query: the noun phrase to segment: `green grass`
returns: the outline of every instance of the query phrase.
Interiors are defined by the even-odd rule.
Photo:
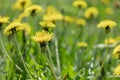
[[[39,26],[39,22],[43,20],[42,18],[45,13],[45,12],[37,14],[34,18],[30,16],[30,17],[26,18],[25,22],[27,22],[31,27],[31,32],[29,35],[25,36],[26,40],[24,44],[23,39],[22,31],[18,32],[11,36],[7,36],[2,33],[4,33],[4,29],[7,27],[8,23],[3,25],[1,30],[0,31],[0,80],[119,80],[119,77],[116,77],[113,73],[114,68],[120,63],[119,60],[115,59],[112,54],[112,52],[115,46],[111,48],[109,48],[109,52],[107,53],[107,49],[104,45],[104,41],[107,37],[107,35],[104,30],[105,29],[99,29],[96,27],[99,22],[105,19],[109,19],[114,21],[118,24],[117,25],[114,29],[113,27],[111,31],[109,34],[110,37],[114,38],[120,35],[120,20],[119,16],[120,12],[119,8],[115,8],[114,4],[115,2],[114,0],[110,0],[109,4],[105,5],[98,0],[86,0],[87,4],[88,2],[88,7],[94,6],[98,8],[99,12],[99,14],[97,18],[93,19],[85,19],[86,21],[86,25],[84,26],[79,26],[74,23],[67,23],[61,20],[62,21],[56,21],[56,28],[49,30],[54,33],[54,37],[47,45],[44,49],[40,47],[39,43],[33,41],[31,38],[37,31],[41,31],[43,29]],[[32,0],[32,4],[37,4],[43,7],[44,11],[48,5],[53,5],[58,11],[62,13],[63,16],[67,15],[73,17],[84,18],[84,15],[85,9],[81,9],[81,10],[73,6],[72,3],[75,0]],[[14,10],[10,7],[14,4],[16,0],[0,0],[0,16],[9,16],[9,23],[13,21],[22,11],[16,10]],[[85,48],[81,48],[77,46],[77,42],[82,42],[80,41],[85,41],[89,45]],[[105,8],[106,8],[109,7],[113,10],[113,14],[109,15],[105,13]],[[103,44],[102,48],[98,47],[94,47],[94,46],[99,44]]]

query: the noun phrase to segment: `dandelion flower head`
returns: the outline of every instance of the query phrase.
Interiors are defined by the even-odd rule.
[[[75,18],[70,16],[65,16],[64,15],[63,20],[68,23],[73,23],[75,20]]]
[[[113,56],[116,58],[120,59],[120,45],[119,45],[115,47],[113,51]]]
[[[107,44],[115,44],[116,42],[116,40],[112,38],[108,38],[110,39],[105,39],[104,43]]]
[[[118,42],[120,42],[120,36],[118,36],[114,39]]]
[[[90,7],[86,9],[84,15],[84,17],[88,19],[91,18],[96,18],[97,17],[99,13],[97,8],[95,7]]]
[[[84,26],[86,23],[85,19],[81,18],[80,19],[78,18],[75,20],[76,24]]]
[[[119,65],[114,69],[113,74],[117,76],[120,76],[120,65]]]
[[[89,45],[85,42],[80,42],[76,44],[78,45],[76,46],[81,47],[87,47]]]
[[[37,42],[42,43],[50,41],[53,37],[53,33],[49,33],[43,30],[44,31],[38,32],[37,33],[36,31],[35,36],[32,37],[33,40]]]
[[[21,23],[19,22],[14,21],[14,22],[11,23],[5,28],[4,33],[5,35],[9,35],[15,33],[15,32],[23,30],[23,27]]]
[[[32,15],[33,15],[37,12],[39,12],[43,11],[42,7],[38,5],[34,4],[35,5],[32,5],[26,8],[24,12],[27,12],[31,14]]]
[[[46,10],[46,14],[43,16],[43,20],[47,21],[51,21],[62,20],[63,19],[63,15],[55,8],[52,6],[48,6]]]
[[[9,17],[4,16],[0,16],[0,24],[7,23],[8,23]]]
[[[53,22],[47,21],[41,21],[39,24],[43,27],[49,27],[47,28],[56,27],[56,26]]]
[[[87,6],[87,5],[86,1],[82,0],[76,0],[73,2],[73,6],[81,8],[86,8]]]
[[[113,14],[113,10],[110,8],[106,8],[105,10],[106,14],[111,15]]]
[[[17,0],[13,6],[13,9],[16,9],[21,10],[27,8],[30,4],[31,6],[31,0]]]
[[[115,22],[111,20],[104,20],[100,22],[97,26],[97,28],[112,28],[116,26],[117,25],[116,22]]]

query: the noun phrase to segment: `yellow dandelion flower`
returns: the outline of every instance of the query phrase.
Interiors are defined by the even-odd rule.
[[[116,40],[112,38],[108,38],[110,39],[105,39],[104,42],[105,44],[115,44],[116,42]],[[108,42],[109,42],[110,43],[108,43]]]
[[[0,24],[7,23],[8,23],[9,17],[2,16],[4,17],[0,16]]]
[[[113,74],[117,76],[120,76],[120,65],[119,65],[114,69]]]
[[[87,5],[86,1],[82,0],[76,0],[73,2],[73,6],[81,8],[86,8],[87,6]]]
[[[47,21],[41,21],[39,24],[43,27],[56,27],[56,26],[53,22]]]
[[[64,15],[63,20],[68,23],[73,23],[75,19],[74,17],[69,16],[65,16]]]
[[[116,22],[115,22],[111,20],[104,20],[100,22],[97,26],[97,28],[112,28],[117,25]]]
[[[48,6],[46,10],[46,14],[43,16],[43,20],[46,21],[53,21],[53,22],[57,20],[62,20],[63,19],[63,15],[53,6]]]
[[[26,33],[27,34],[29,34],[31,32],[31,28],[29,24],[25,23],[22,23],[23,29]]]
[[[97,28],[104,28],[106,33],[110,32],[110,28],[112,28],[116,26],[117,25],[116,22],[115,22],[111,20],[104,20],[100,22],[97,26]]]
[[[106,8],[105,10],[106,14],[111,15],[113,14],[113,12],[111,8]]]
[[[44,30],[48,31],[49,28],[53,28],[57,26],[52,22],[48,21],[42,21],[38,23],[43,27]]]
[[[47,6],[46,13],[46,14],[50,14],[61,13],[53,6]]]
[[[40,43],[44,43],[50,41],[53,37],[53,33],[51,33],[51,34],[43,30],[44,31],[38,32],[37,33],[36,31],[35,36],[32,37],[33,40]]]
[[[31,6],[31,0],[17,0],[15,4],[13,5],[13,9],[16,9],[21,10],[27,8],[30,4]]]
[[[5,28],[4,33],[5,35],[9,35],[15,33],[15,32],[23,30],[23,27],[21,23],[19,22],[15,22],[17,21],[11,23]]]
[[[114,39],[118,42],[120,42],[120,36],[118,36]]]
[[[85,19],[80,18],[79,20],[78,17],[75,21],[77,25],[82,25],[83,27],[86,23]]]
[[[76,44],[78,45],[76,46],[81,47],[87,47],[89,45],[85,42],[80,42]]]
[[[91,7],[89,8],[88,8],[85,10],[84,17],[88,19],[91,18],[96,18],[97,17],[99,13],[97,8],[95,7]]]
[[[57,26],[52,22],[48,21],[41,21],[39,24],[44,28],[53,28]]]
[[[120,45],[119,45],[115,47],[112,54],[113,54],[114,57],[120,59]]]
[[[41,12],[43,10],[41,6],[37,5],[32,5],[28,7],[27,7],[24,12],[27,12],[31,14],[32,15],[33,15],[37,12]]]
[[[43,20],[48,21],[53,21],[53,22],[57,20],[62,20],[63,18],[62,14],[58,13],[53,13],[55,14],[47,14],[43,16]]]
[[[110,0],[102,0],[100,1],[104,4],[109,4]]]

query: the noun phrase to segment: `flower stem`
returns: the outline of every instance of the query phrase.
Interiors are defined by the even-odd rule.
[[[10,62],[13,62],[12,58],[10,57],[3,43],[2,37],[0,32],[0,45],[1,43],[3,53],[5,53],[5,54],[8,58]],[[16,64],[15,63],[16,68],[21,72],[23,72],[23,70]]]
[[[48,45],[46,45],[46,48],[48,52],[48,56],[46,53],[46,57],[50,68],[53,74],[54,78],[54,80],[57,80],[57,77],[54,70],[54,67],[51,56],[51,52]]]
[[[33,78],[29,71],[23,58],[22,54],[20,50],[20,48],[17,42],[16,36],[14,35],[15,40],[14,38],[16,46],[18,50],[18,52],[22,62],[25,69],[30,78],[33,79]]]
[[[109,51],[109,33],[107,33],[107,39],[108,39],[107,43],[107,47],[105,57],[104,55],[105,59],[109,58],[108,57]],[[107,61],[108,60],[106,60],[106,61]]]
[[[58,69],[58,73],[61,79],[61,75],[60,62],[59,55],[58,46],[58,42],[56,37],[55,39],[55,49],[56,53],[55,51],[56,55],[57,65]]]
[[[26,61],[26,40],[25,31],[23,30],[22,34],[23,42],[22,46],[23,50],[23,56]]]
[[[2,51],[3,50],[5,54],[8,58],[10,61],[11,63],[12,61],[12,60],[10,56],[8,54],[3,43],[2,37],[0,32],[0,43],[2,47]]]
[[[107,53],[105,54],[109,54],[109,32],[107,35],[108,40],[107,49]]]

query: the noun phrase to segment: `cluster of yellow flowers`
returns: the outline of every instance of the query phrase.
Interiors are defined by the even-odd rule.
[[[80,8],[84,8],[82,9],[86,8],[87,8],[86,10],[85,11],[84,16],[86,19],[95,18],[98,16],[99,12],[97,8],[95,7],[88,7],[88,9],[87,6],[87,5],[86,1],[82,0],[76,0],[73,2],[73,6]]]
[[[85,26],[86,22],[87,21],[83,18],[79,18],[68,16],[64,16],[63,19],[64,22],[71,23],[77,23],[75,24]]]
[[[29,34],[31,30],[29,24],[25,23],[22,23],[22,20],[27,17],[31,15],[32,16],[36,15],[35,14],[35,13],[43,11],[43,8],[41,6],[34,4],[31,3],[31,0],[18,0],[14,3],[13,8],[13,9],[24,10],[23,13],[22,13],[11,23],[7,26],[4,32],[7,35],[9,35],[17,31],[23,30],[28,34]],[[49,31],[49,28],[53,28],[56,27],[55,22],[55,21],[60,20],[65,20],[63,21],[71,23],[75,22],[78,25],[82,25],[83,27],[86,23],[86,20],[83,18],[78,18],[67,16],[63,16],[56,8],[52,6],[48,6],[46,9],[45,14],[43,17],[43,21],[41,21],[39,22],[40,26],[42,26],[45,31]],[[96,18],[98,16],[99,12],[97,8],[95,7],[88,7],[87,9],[87,5],[88,6],[86,1],[84,0],[76,0],[74,1],[73,2],[73,6],[80,8],[81,8],[85,9],[86,7],[85,14],[84,12],[84,17],[87,19],[92,18]],[[105,28],[105,29],[108,33],[110,29],[111,28],[117,25],[114,21],[110,20],[104,20],[100,22],[97,27],[100,28]],[[5,23],[7,23],[9,18],[7,17],[1,17],[0,15],[0,24]],[[110,2],[108,1],[110,0],[101,0],[101,2],[105,3],[105,4]],[[107,8],[106,12],[111,12],[111,13],[112,15],[112,11],[109,9],[111,8]],[[115,41],[113,39],[109,39],[109,42],[114,43]],[[108,40],[105,40],[105,42],[106,44]]]
[[[115,22],[111,20],[104,20],[100,22],[97,26],[97,28],[104,28],[106,33],[109,33],[111,29],[112,28],[116,26],[117,25],[116,22]],[[115,58],[120,59],[120,45],[119,45],[115,47],[113,51],[113,53],[112,53]],[[118,42],[119,40],[119,38],[114,39],[112,38],[108,38],[106,39],[105,40],[105,44],[114,44]],[[117,66],[114,70],[114,75],[120,76],[120,66]],[[101,0],[104,1],[106,0]]]
[[[14,10],[18,10],[20,12],[19,14],[12,17],[2,16],[0,16],[0,27],[3,25],[1,24],[8,23],[3,26],[6,26],[4,30],[4,34],[8,36],[11,35],[15,34],[18,32],[23,33],[22,37],[25,33],[25,38],[26,36],[28,37],[30,36],[32,40],[38,43],[41,47],[45,47],[47,42],[51,41],[54,37],[54,34],[52,30],[50,29],[54,29],[57,26],[56,23],[61,24],[63,24],[59,26],[69,26],[69,23],[72,24],[72,28],[68,29],[69,28],[61,28],[63,27],[58,28],[56,32],[66,32],[62,34],[60,34],[60,37],[58,35],[58,39],[61,38],[61,36],[66,37],[65,39],[61,39],[60,41],[65,40],[68,40],[68,44],[69,43],[73,43],[74,45],[74,40],[77,42],[76,40],[82,40],[75,44],[78,48],[83,49],[85,49],[90,46],[90,48],[87,49],[89,49],[91,48],[92,43],[94,44],[94,39],[95,39],[96,37],[96,33],[95,36],[95,37],[90,37],[95,33],[93,32],[89,30],[91,28],[87,28],[83,29],[85,27],[80,27],[74,28],[74,26],[83,26],[90,27],[95,25],[98,20],[106,18],[107,16],[100,17],[101,13],[100,13],[99,9],[103,9],[105,7],[99,8],[101,7],[96,7],[96,3],[94,6],[90,4],[87,3],[87,0],[73,0],[73,3],[69,5],[73,8],[73,10],[74,12],[68,12],[66,10],[62,13],[55,8],[54,6],[44,5],[44,7],[41,6],[37,4],[32,4],[32,0],[16,0],[12,7]],[[117,24],[115,21],[108,19],[107,19],[100,21],[100,22],[97,26],[97,28],[103,28],[107,34],[110,33],[111,29],[118,25]],[[104,40],[104,43],[108,45],[111,44],[116,44],[120,39],[120,38],[113,38],[109,37]],[[119,45],[114,48],[113,53],[112,53],[115,58],[120,59],[120,45]],[[102,11],[109,15],[112,15],[113,13],[112,7],[111,9],[110,6],[108,6],[104,9],[106,11]],[[116,75],[120,75],[120,64],[119,66],[115,68],[114,73]],[[110,0],[100,0],[104,5],[109,4]],[[74,35],[76,36],[69,34],[71,32],[65,30],[67,29],[73,31],[73,33],[77,33]],[[89,23],[91,20],[91,24],[90,26]],[[70,35],[72,38],[67,37]],[[90,40],[89,39],[89,38],[93,38],[93,39]],[[88,43],[93,40],[90,45],[90,43]],[[70,48],[73,53],[71,46]],[[76,13],[74,15],[73,13],[75,12]],[[84,30],[88,30],[85,32],[84,31]],[[62,8],[64,9],[62,4]],[[40,15],[42,15],[42,19],[41,17]],[[57,21],[61,21],[60,23]],[[25,47],[27,46],[22,45]],[[93,45],[92,47],[94,47],[95,46]],[[76,49],[75,47],[74,52]],[[93,24],[92,22],[93,22],[95,23]],[[67,45],[66,43],[65,47]],[[8,18],[13,18],[11,19]],[[93,34],[90,33],[92,32]],[[80,39],[77,38],[79,37]],[[84,41],[87,40],[86,42]],[[22,47],[21,50],[22,52]],[[90,2],[89,0],[88,2]],[[66,7],[65,9],[67,9]],[[87,22],[88,20],[88,24]],[[83,34],[82,32],[83,30]],[[110,34],[109,36],[111,36]],[[28,39],[27,37],[26,39]],[[72,47],[74,47],[73,45]],[[46,9],[43,9],[44,8]],[[99,17],[101,18],[98,18]],[[32,27],[33,26],[35,27]],[[63,30],[65,31],[62,31]],[[66,35],[63,35],[64,34]],[[85,37],[84,35],[85,34]],[[78,39],[75,39],[76,38]],[[63,43],[64,45],[64,42]],[[56,44],[55,45],[56,47]],[[33,48],[33,45],[32,46]]]
[[[14,34],[19,31],[23,31],[27,34],[30,34],[31,30],[31,28],[29,24],[25,22],[24,23],[24,19],[30,16],[33,16],[34,17],[36,13],[38,13],[44,10],[43,9],[41,6],[40,6],[36,4],[32,4],[31,1],[31,0],[17,0],[12,7],[13,9],[22,10],[24,11],[15,19],[11,22],[9,24],[5,29],[4,32],[5,35],[10,35]],[[47,12],[43,17],[43,21],[40,21],[39,23],[41,27],[43,27],[44,30],[40,31],[35,33],[35,36],[32,37],[33,40],[41,44],[49,41],[53,38],[53,33],[49,33],[49,28],[53,28],[57,26],[55,25],[54,21],[59,20],[61,20],[63,18],[62,14],[61,14],[53,7],[49,6],[46,11]],[[4,23],[8,23],[9,17],[5,17],[4,15],[4,17],[0,16],[0,25],[2,25]]]
[[[5,28],[4,33],[4,34],[9,35],[14,33],[18,31],[24,30],[26,33],[27,34],[29,34],[31,30],[30,27],[30,25],[26,23],[22,23],[22,20],[24,20],[24,18],[29,17],[27,16],[33,15],[37,12],[38,12],[42,11],[42,7],[38,5],[35,5],[31,4],[31,0],[17,0],[13,6],[13,9],[24,10],[16,19],[15,18],[13,22],[12,22]],[[1,23],[9,22],[8,21],[9,18],[8,17],[4,18],[3,17],[3,21],[1,17],[0,16]]]

